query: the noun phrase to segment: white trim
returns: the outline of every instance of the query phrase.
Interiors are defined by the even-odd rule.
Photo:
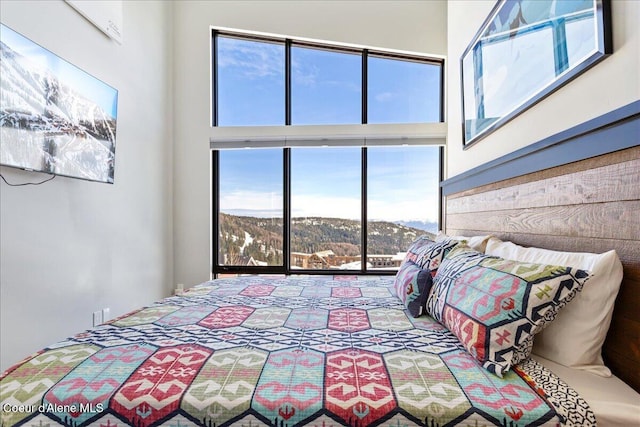
[[[442,61],[446,60],[446,55],[434,54],[429,54],[422,52],[409,51],[384,47],[377,47],[369,45],[364,45],[353,43],[347,43],[322,39],[319,39],[266,32],[256,31],[211,25],[209,31],[215,30],[224,33],[234,34],[240,37],[245,36],[254,36],[281,40],[290,39],[294,41],[330,46],[338,48],[357,49],[366,49],[374,51],[373,53],[385,53],[410,56],[420,58],[427,60]]]
[[[253,126],[230,127],[212,127],[210,134],[210,149],[216,149],[294,147],[351,146],[425,145],[446,145],[447,123],[443,122],[436,123],[380,124],[334,125]]]

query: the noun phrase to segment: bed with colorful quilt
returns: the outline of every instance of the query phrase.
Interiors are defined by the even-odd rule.
[[[530,356],[533,335],[579,292],[590,273],[576,268],[514,262],[472,250],[463,242],[450,240],[440,243],[424,240],[414,243],[397,276],[244,276],[210,281],[57,343],[28,358],[6,371],[1,378],[2,426],[266,426],[469,426],[596,425],[596,418],[587,401],[550,370]]]

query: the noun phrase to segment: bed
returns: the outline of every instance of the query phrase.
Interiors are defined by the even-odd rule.
[[[517,426],[531,425],[620,426],[640,425],[640,395],[615,376],[597,375],[582,369],[573,369],[535,354],[512,367],[502,378],[487,370],[454,333],[426,313],[416,313],[398,294],[398,279],[391,276],[323,276],[245,276],[208,282],[50,346],[7,370],[0,379],[1,426],[70,426],[297,426],[414,426],[484,425]]]
[[[410,247],[405,264],[418,262],[419,270],[402,269],[398,276],[249,276],[213,280],[53,345],[10,368],[0,378],[1,426],[124,426],[332,426],[495,425],[515,427],[527,425],[640,426],[640,235],[639,200],[640,146],[607,155],[494,183],[449,192],[444,182],[445,235],[436,243],[451,245],[440,258],[429,256],[429,266],[418,260],[426,252]],[[535,335],[531,348],[489,352],[489,356],[508,354],[516,362],[506,367],[494,364],[472,340],[479,335],[459,326],[466,324],[443,305],[445,277],[456,278],[462,263],[495,264],[495,256],[510,261],[550,255],[539,248],[555,249],[554,257],[576,252],[591,252],[597,260],[621,264],[624,276],[611,288],[590,285],[619,274],[605,268],[585,279],[573,268],[562,273],[576,276],[580,292],[563,292],[562,306]],[[585,330],[596,332],[597,337],[584,342],[590,351],[579,350],[566,340],[583,337]],[[453,247],[452,241],[462,242],[478,255],[463,247]],[[587,298],[590,289],[607,291]],[[448,256],[461,258],[456,263],[442,261]],[[591,310],[575,308],[595,302]],[[596,320],[596,329],[584,322]]]
[[[2,425],[199,426],[439,426],[470,425],[521,426],[538,425],[559,426],[632,425],[639,420],[640,396],[611,375],[601,359],[584,362],[583,342],[567,342],[581,357],[554,353],[553,341],[572,341],[571,334],[584,335],[594,328],[587,319],[575,320],[571,316],[582,316],[593,299],[601,301],[603,289],[610,297],[611,311],[623,269],[614,251],[603,254],[569,254],[522,247],[490,236],[458,237],[439,235],[435,241],[423,235],[410,246],[396,276],[244,276],[210,281],[52,345],[12,367],[1,377]],[[534,336],[552,350],[538,349],[532,358]],[[599,384],[600,396],[583,384]],[[560,328],[556,338],[552,323]]]
[[[484,369],[447,329],[427,315],[412,317],[395,293],[393,276],[304,276],[275,277],[247,276],[215,280],[188,290],[184,295],[174,296],[53,345],[8,370],[1,379],[2,425],[95,425],[110,426],[191,425],[214,426],[237,425],[397,426],[414,425],[594,425],[596,420],[586,401],[540,363],[530,358],[500,378]]]

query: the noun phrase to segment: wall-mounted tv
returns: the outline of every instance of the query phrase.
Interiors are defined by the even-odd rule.
[[[116,140],[117,105],[118,94],[117,90],[68,62],[4,25],[0,24],[0,165],[113,184]]]

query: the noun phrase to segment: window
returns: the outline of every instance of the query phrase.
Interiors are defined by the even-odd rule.
[[[442,147],[407,145],[400,139],[388,138],[365,144],[365,138],[324,141],[321,133],[316,140],[273,140],[252,142],[253,149],[236,149],[242,145],[225,146],[234,149],[212,150],[213,178],[213,273],[315,272],[384,274],[394,272],[403,258],[403,252],[418,235],[438,232]],[[441,122],[442,118],[442,61],[353,48],[319,45],[291,40],[221,33],[213,31],[213,126],[310,125],[318,126]]]
[[[439,194],[440,170],[434,166],[439,164],[439,147],[435,146],[401,147],[372,147],[367,149],[367,213],[368,223],[367,254],[368,270],[381,270],[397,269],[404,257],[404,253],[414,239],[426,231],[434,233],[438,231]]]
[[[285,69],[285,51],[283,45],[270,42],[220,36],[216,38],[217,102],[217,123],[221,126],[262,125],[283,125],[285,121],[284,107]]]
[[[281,150],[271,150],[229,150],[221,152],[219,157],[218,240],[218,264],[226,266],[283,266],[283,158]]]
[[[346,148],[299,148],[291,150],[291,269],[361,269],[361,149],[354,147]]]
[[[440,65],[381,56],[369,55],[368,60],[368,123],[409,123],[432,122],[440,121],[441,102],[440,97],[440,78],[441,69]],[[389,78],[389,76],[402,76],[402,78]]]
[[[292,83],[291,98],[292,124],[297,125],[322,124],[356,124],[361,123],[361,100],[362,96],[361,79],[361,57],[355,54],[332,50],[292,46],[291,51],[292,70],[291,77]]]

